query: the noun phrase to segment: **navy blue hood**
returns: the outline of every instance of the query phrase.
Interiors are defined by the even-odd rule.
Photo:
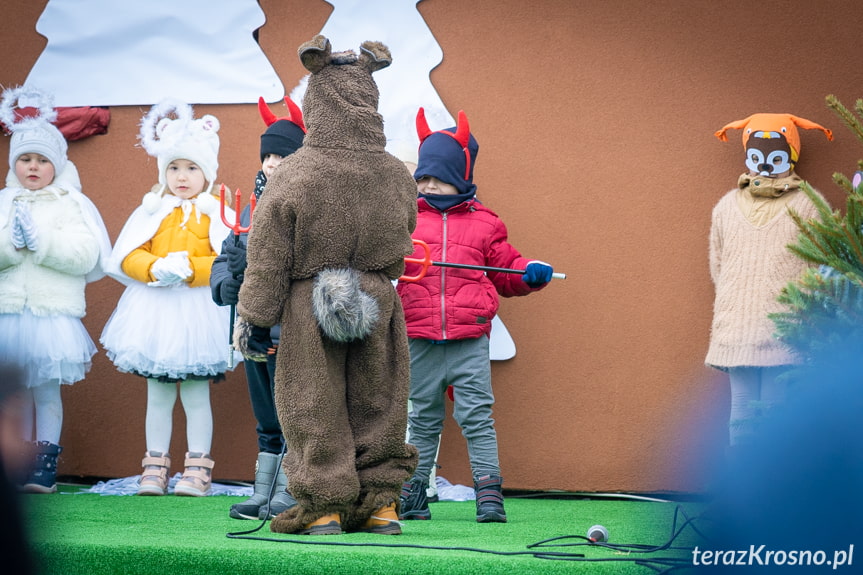
[[[443,182],[455,186],[460,194],[474,194],[477,187],[472,183],[474,167],[479,145],[471,133],[466,151],[453,136],[457,130],[454,126],[445,130],[432,133],[423,141],[419,149],[417,167],[414,173],[414,177],[417,181],[423,177],[434,177]],[[470,163],[467,167],[468,155]]]

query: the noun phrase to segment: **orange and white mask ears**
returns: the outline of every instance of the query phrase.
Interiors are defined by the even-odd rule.
[[[726,131],[734,129],[743,129],[746,127],[753,117],[754,116],[750,116],[744,119],[733,122],[726,125],[722,128],[713,134],[720,140],[724,142],[728,141]]]
[[[833,141],[833,136],[832,131],[816,123],[803,118],[800,118],[793,115],[789,115],[790,119],[792,120],[795,125],[803,129],[814,129],[821,130],[826,136],[829,141]]]

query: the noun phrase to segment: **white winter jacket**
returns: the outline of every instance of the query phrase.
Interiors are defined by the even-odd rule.
[[[92,203],[81,193],[76,169],[69,162],[62,175],[56,178],[54,184],[33,192],[23,189],[12,171],[7,178],[7,187],[0,191],[0,313],[21,313],[26,307],[36,316],[65,315],[82,318],[85,314],[85,284],[102,276],[101,265],[110,254],[110,243],[103,223]],[[11,241],[15,209],[14,202],[29,202],[39,247],[35,252],[27,249],[16,250]]]

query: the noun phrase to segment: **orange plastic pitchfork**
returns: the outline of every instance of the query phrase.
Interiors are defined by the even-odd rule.
[[[442,267],[446,267],[518,274],[525,274],[526,270],[477,265],[435,261],[431,260],[430,249],[426,242],[418,239],[412,239],[413,244],[420,247],[423,251],[424,255],[420,258],[408,257],[404,258],[405,263],[413,263],[421,266],[420,272],[416,275],[412,276],[404,275],[399,278],[399,281],[415,282],[420,280],[426,275],[428,268],[432,265]],[[566,279],[566,274],[554,272],[551,277],[558,279]]]
[[[256,205],[256,196],[252,192],[249,203],[249,223],[245,226],[241,226],[241,214],[239,209],[242,199],[242,194],[239,188],[235,193],[235,221],[232,223],[228,221],[225,212],[226,200],[224,183],[220,187],[219,197],[220,199],[220,214],[222,222],[233,231],[234,245],[239,245],[240,241],[239,237],[241,233],[248,233],[251,229],[253,213]],[[231,303],[230,310],[229,343],[229,352],[228,366],[231,370],[234,366],[233,330],[236,314],[236,305]],[[237,279],[236,275],[232,274],[233,279]]]

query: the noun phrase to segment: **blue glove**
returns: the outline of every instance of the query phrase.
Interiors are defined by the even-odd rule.
[[[226,257],[226,263],[228,271],[235,277],[239,277],[243,273],[247,266],[246,255],[246,246],[241,243],[235,245],[229,242],[225,245],[224,250]]]
[[[522,279],[529,287],[534,288],[540,287],[546,284],[552,279],[553,269],[551,266],[544,262],[535,260],[528,263],[525,272],[522,276]]]

